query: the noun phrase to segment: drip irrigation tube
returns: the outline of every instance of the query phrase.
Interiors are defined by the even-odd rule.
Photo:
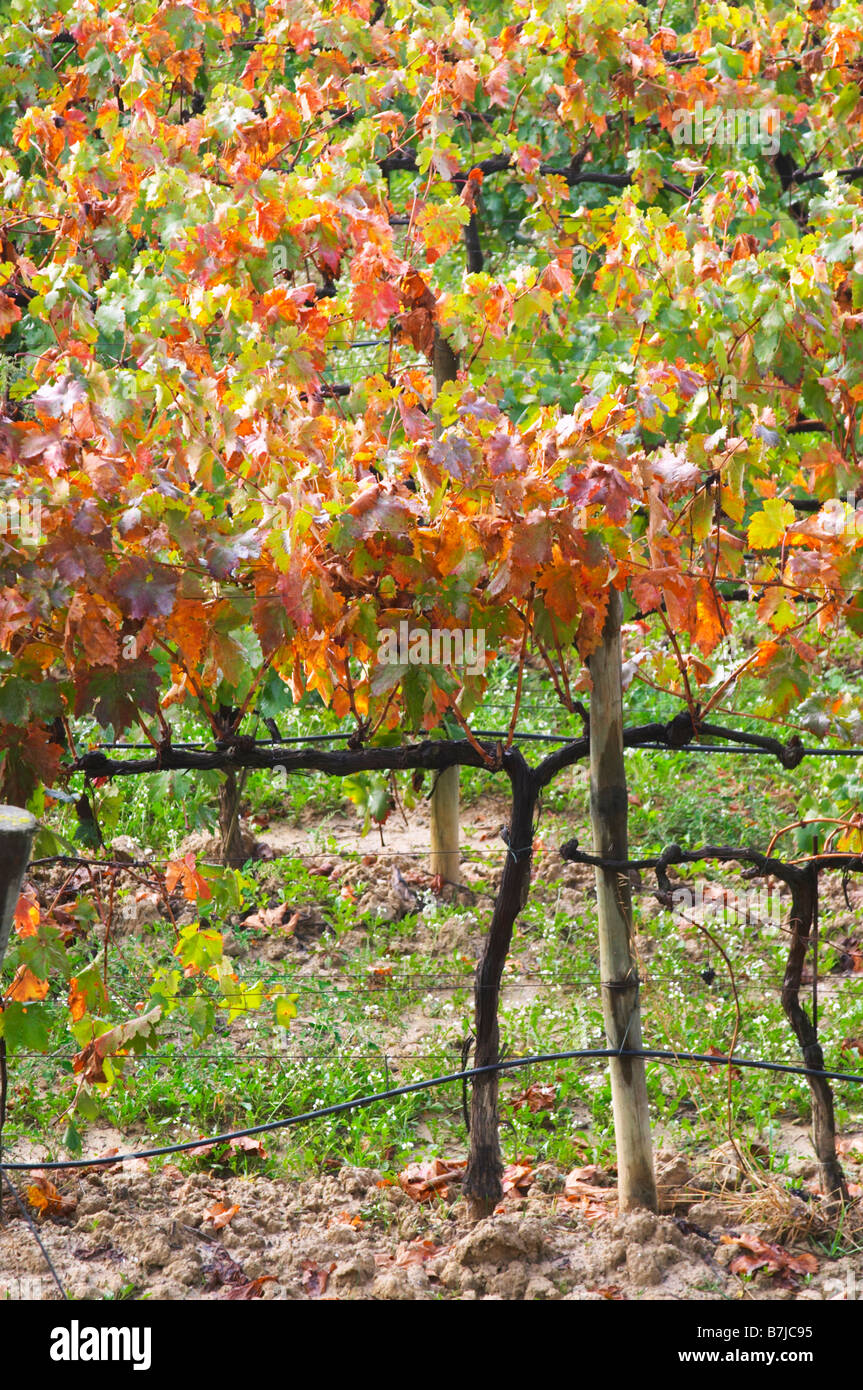
[[[166,1146],[87,1159],[50,1161],[1,1162],[0,1171],[54,1171],[106,1166],[137,1159],[149,1159],[212,1146],[232,1140],[262,1134],[370,1106],[378,1102],[397,1098],[446,1084],[467,1080],[485,1073],[507,1071],[549,1062],[595,1058],[640,1058],[665,1062],[702,1062],[714,1066],[734,1066],[787,1074],[795,1074],[863,1084],[863,1075],[816,1069],[731,1056],[719,1056],[651,1049],[627,1050],[605,1049],[581,1049],[503,1060],[495,1064],[448,1074],[360,1097],[316,1110],[205,1138],[194,1139]]]

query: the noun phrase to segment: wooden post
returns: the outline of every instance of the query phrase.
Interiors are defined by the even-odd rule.
[[[28,862],[37,822],[29,812],[16,806],[0,806],[0,964],[4,957],[10,935],[21,885]]]
[[[431,799],[430,854],[430,872],[451,884],[460,884],[459,767],[454,765],[442,771],[437,777]],[[433,364],[434,394],[438,392],[445,383],[456,379],[459,360],[436,327],[434,331]]]
[[[628,801],[624,761],[620,633],[621,601],[618,592],[612,589],[601,644],[588,661],[593,688],[590,707],[590,794],[594,852],[605,859],[625,860],[628,856]],[[638,1050],[642,1047],[637,965],[633,949],[631,891],[628,877],[611,870],[595,869],[598,909],[602,1007],[608,1046],[621,1050]],[[609,1062],[618,1167],[619,1210],[658,1209],[652,1151],[644,1059],[613,1059]]]

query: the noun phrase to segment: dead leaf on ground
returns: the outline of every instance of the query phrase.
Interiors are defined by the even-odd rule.
[[[780,1246],[766,1242],[755,1236],[745,1236],[735,1237],[723,1234],[720,1238],[720,1243],[738,1246],[741,1252],[733,1257],[728,1266],[731,1273],[737,1275],[748,1275],[762,1269],[766,1270],[769,1274],[778,1276],[778,1282],[792,1284],[797,1276],[817,1273],[819,1266],[818,1261],[814,1255],[807,1253],[795,1256]]]
[[[251,1154],[261,1158],[266,1157],[266,1152],[262,1142],[258,1139],[251,1136],[242,1136],[228,1140],[226,1148],[230,1151]]]
[[[259,1276],[247,1283],[228,1285],[219,1295],[220,1299],[235,1301],[247,1301],[261,1297],[263,1285],[268,1282],[275,1282],[275,1276]]]
[[[42,1219],[69,1217],[77,1209],[77,1198],[73,1196],[63,1197],[45,1173],[41,1170],[34,1170],[31,1174],[31,1181],[26,1190],[27,1199]]]
[[[504,1171],[502,1181],[504,1196],[512,1194],[526,1195],[533,1183],[534,1179],[533,1167],[530,1163],[509,1165]]]
[[[320,1298],[325,1294],[328,1282],[329,1276],[336,1267],[336,1261],[323,1268],[313,1261],[303,1261],[301,1265],[301,1281],[308,1298]]]
[[[397,1267],[406,1267],[417,1264],[422,1264],[441,1253],[444,1247],[437,1245],[432,1239],[423,1239],[418,1237],[410,1242],[403,1242],[398,1245],[394,1262]]]
[[[533,1083],[524,1091],[511,1098],[510,1103],[513,1109],[517,1110],[526,1106],[531,1113],[554,1109],[556,1101],[556,1088],[553,1084],[545,1085]]]
[[[590,1221],[606,1218],[612,1213],[608,1204],[610,1199],[614,1202],[616,1194],[614,1189],[602,1186],[590,1180],[599,1175],[599,1171],[593,1164],[589,1166],[572,1170],[567,1176],[564,1187],[564,1195],[567,1200],[580,1206],[583,1215]]]
[[[269,930],[278,927],[283,928],[285,934],[292,933],[300,919],[300,913],[287,903],[283,903],[275,907],[262,909],[243,920],[242,927]]]
[[[211,1221],[215,1229],[221,1229],[230,1223],[239,1210],[239,1204],[234,1204],[229,1207],[223,1201],[217,1201],[203,1213],[204,1220]]]
[[[433,1201],[437,1196],[445,1200],[448,1196],[448,1183],[461,1181],[467,1164],[466,1160],[448,1160],[437,1158],[425,1163],[410,1165],[398,1176],[399,1186],[416,1202]]]
[[[242,1285],[248,1282],[246,1274],[242,1267],[228,1252],[222,1245],[214,1245],[212,1249],[211,1259],[204,1264],[202,1269],[206,1276],[205,1290],[211,1292],[223,1285]]]

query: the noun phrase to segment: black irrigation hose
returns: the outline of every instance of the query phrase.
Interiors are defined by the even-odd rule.
[[[232,1140],[270,1132],[357,1109],[369,1107],[377,1102],[396,1098],[491,1072],[501,1072],[549,1062],[594,1058],[638,1058],[678,1063],[687,1061],[707,1063],[712,1066],[737,1066],[779,1073],[812,1076],[863,1084],[863,1075],[816,1069],[743,1058],[650,1049],[627,1050],[605,1049],[582,1049],[503,1060],[495,1064],[463,1070],[361,1097],[290,1117],[216,1135],[136,1152],[120,1153],[92,1159],[1,1163],[0,1171],[51,1171],[98,1167],[139,1159],[151,1159],[228,1142]]]

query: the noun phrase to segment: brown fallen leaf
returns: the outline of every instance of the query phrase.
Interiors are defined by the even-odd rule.
[[[398,1245],[394,1262],[397,1267],[406,1267],[416,1264],[422,1264],[441,1253],[444,1247],[437,1245],[432,1239],[422,1239],[418,1237],[410,1242],[403,1242]]]
[[[240,1152],[254,1155],[258,1157],[266,1157],[266,1151],[261,1141],[251,1136],[240,1136],[242,1137],[232,1138],[227,1143],[227,1149],[233,1152]]]
[[[612,1213],[608,1200],[615,1201],[615,1189],[592,1183],[589,1179],[598,1175],[599,1170],[593,1165],[585,1167],[572,1170],[565,1180],[564,1195],[568,1201],[578,1204],[585,1218],[590,1221],[606,1218]]]
[[[779,1282],[793,1280],[793,1276],[817,1273],[819,1266],[818,1261],[814,1255],[807,1253],[795,1256],[781,1246],[768,1243],[755,1236],[734,1237],[722,1234],[719,1243],[736,1245],[741,1252],[733,1257],[728,1267],[732,1274],[751,1274],[763,1268],[770,1274],[779,1276]]]
[[[275,1282],[275,1276],[259,1276],[247,1283],[240,1284],[236,1283],[227,1285],[219,1295],[221,1299],[227,1300],[246,1301],[261,1297],[263,1285],[268,1282]]]
[[[254,928],[264,930],[271,930],[277,927],[282,927],[286,933],[292,932],[298,923],[300,914],[287,903],[283,903],[273,908],[265,908],[244,919],[242,924],[243,928]]]
[[[213,1223],[214,1229],[222,1229],[230,1222],[240,1209],[238,1203],[228,1207],[223,1201],[216,1201],[213,1206],[205,1210],[203,1214],[204,1219]]]
[[[301,1282],[309,1298],[319,1298],[323,1296],[326,1290],[330,1273],[335,1269],[336,1265],[335,1261],[326,1267],[321,1267],[313,1261],[303,1261],[301,1265]]]
[[[206,1276],[205,1290],[211,1292],[223,1285],[242,1285],[248,1282],[246,1274],[242,1267],[228,1252],[223,1245],[214,1245],[211,1249],[211,1259],[202,1266],[202,1271]]]
[[[461,1181],[467,1164],[465,1160],[447,1160],[436,1158],[427,1163],[410,1165],[398,1176],[399,1185],[416,1202],[432,1201],[435,1197],[448,1198],[448,1183]]]
[[[365,1224],[364,1219],[358,1214],[353,1214],[347,1211],[343,1211],[333,1218],[327,1223],[329,1228],[335,1225],[347,1225],[357,1229],[362,1228]]]
[[[514,1193],[521,1195],[526,1195],[533,1183],[534,1177],[532,1165],[526,1163],[507,1166],[502,1176],[502,1181],[504,1196]]]
[[[42,1219],[67,1217],[77,1209],[77,1199],[73,1196],[63,1197],[53,1183],[42,1170],[34,1170],[31,1174],[31,1181],[26,1190],[27,1199]]]
[[[554,1109],[556,1101],[556,1087],[552,1085],[542,1085],[533,1082],[526,1090],[513,1097],[509,1102],[513,1109],[517,1110],[526,1106],[531,1113]]]

